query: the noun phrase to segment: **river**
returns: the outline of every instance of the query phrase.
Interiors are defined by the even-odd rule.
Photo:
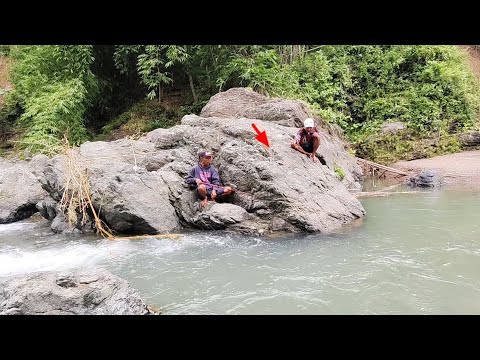
[[[480,192],[453,190],[437,190],[361,199],[367,213],[366,218],[344,227],[334,234],[296,235],[274,239],[242,236],[216,232],[187,234],[181,239],[152,239],[111,241],[83,235],[58,235],[52,233],[46,221],[24,221],[0,226],[0,276],[47,270],[85,269],[100,266],[127,280],[149,304],[161,308],[166,315],[171,314],[480,314]]]

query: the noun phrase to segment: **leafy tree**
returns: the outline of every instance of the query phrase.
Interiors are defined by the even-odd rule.
[[[86,139],[86,132],[83,122],[86,107],[90,104],[96,95],[97,85],[95,78],[90,70],[90,66],[93,60],[92,51],[92,46],[12,46],[11,55],[15,61],[11,76],[14,89],[11,95],[24,110],[18,122],[27,130],[21,143],[22,147],[28,148],[34,152],[41,152],[52,154],[56,151],[63,137],[67,136],[71,143],[77,145]]]
[[[479,108],[478,86],[461,53],[456,46],[412,46],[384,45],[380,46],[280,45],[84,45],[80,46],[8,46],[8,54],[16,61],[11,76],[15,91],[8,92],[9,119],[19,113],[11,109],[20,109],[19,124],[26,130],[22,145],[36,151],[48,152],[47,147],[57,146],[66,133],[72,143],[79,144],[87,138],[86,124],[91,129],[109,128],[105,124],[143,98],[158,98],[160,105],[165,91],[189,89],[192,95],[192,103],[184,109],[197,112],[213,94],[237,86],[247,86],[266,95],[305,100],[323,119],[340,125],[357,145],[376,132],[383,123],[393,121],[404,121],[411,135],[416,137],[443,136],[472,126]],[[172,124],[169,119],[161,124]]]

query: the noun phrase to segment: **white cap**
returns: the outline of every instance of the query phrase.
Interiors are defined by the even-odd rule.
[[[312,118],[308,118],[304,120],[304,127],[314,127],[314,120]]]

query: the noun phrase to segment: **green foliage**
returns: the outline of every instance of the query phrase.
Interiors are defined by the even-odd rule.
[[[316,52],[307,56],[303,59],[299,59],[293,63],[292,67],[298,78],[299,87],[297,87],[296,97],[304,100],[308,103],[324,118],[345,128],[351,120],[347,100],[347,90],[352,89],[352,75],[350,69],[345,62],[345,58],[340,56],[336,57],[334,61],[330,61],[326,55],[321,52]]]
[[[440,132],[432,137],[419,137],[412,129],[394,134],[372,135],[364,138],[356,144],[356,155],[362,158],[366,158],[378,163],[387,165],[395,162],[399,160],[412,160],[457,152],[461,150],[460,142],[456,136],[444,132]]]
[[[135,64],[137,63],[137,59],[138,55],[141,51],[142,47],[141,45],[117,45],[114,52],[113,57],[114,63],[116,67],[122,74],[126,74],[130,72],[135,69]]]
[[[200,114],[200,113],[204,106],[208,103],[209,99],[210,98],[203,98],[201,99],[200,99],[196,102],[194,102],[188,105],[181,106],[180,110],[181,112],[180,118],[181,117],[185,116],[183,115],[194,114]]]
[[[9,55],[10,51],[10,45],[0,45],[0,56],[5,56]]]
[[[9,136],[13,130],[13,125],[15,120],[18,116],[18,109],[14,104],[12,105],[7,103],[0,107],[0,143],[4,142]]]
[[[14,125],[16,120],[20,114],[20,109],[14,97],[10,95],[12,93],[6,92],[4,93],[9,95],[4,97],[5,102],[4,100],[3,104],[0,104],[0,143],[6,141],[14,132]]]
[[[107,133],[121,126],[131,125],[135,131],[147,131],[157,127],[173,126],[184,113],[198,113],[209,98],[217,92],[236,86],[250,87],[259,92],[272,96],[303,100],[322,118],[343,128],[359,154],[386,162],[393,158],[425,155],[432,152],[452,151],[458,147],[449,135],[473,127],[475,118],[480,106],[479,88],[459,49],[454,46],[385,45],[379,46],[251,45],[89,45],[83,46],[8,46],[9,55],[16,61],[11,77],[15,90],[8,93],[7,97],[24,111],[18,123],[26,129],[23,145],[39,152],[45,142],[55,146],[66,132],[73,143],[79,143],[86,138],[85,123],[96,130]],[[191,101],[174,114],[161,107],[156,108],[148,102],[142,102],[138,109],[119,115],[140,98],[162,99],[162,92],[181,92],[187,90],[192,96]],[[406,125],[408,131],[391,137],[377,135],[383,123],[402,120]],[[433,143],[425,147],[428,139],[434,139]],[[138,114],[146,109],[150,109],[148,114]],[[414,144],[417,139],[421,139],[419,147]]]
[[[127,123],[131,118],[131,111],[128,111],[121,114],[115,118],[106,125],[102,127],[101,132],[104,134],[110,133],[112,131],[121,127],[122,125]]]
[[[86,131],[83,123],[85,110],[96,94],[97,86],[96,80],[90,70],[90,65],[93,59],[91,46],[12,46],[11,55],[15,60],[11,76],[14,89],[10,94],[24,110],[19,120],[19,125],[25,129],[25,135],[20,143],[21,147],[30,149],[33,153],[42,152],[50,155],[56,152],[63,137],[67,137],[71,144],[77,145],[86,139]]]
[[[263,50],[247,56],[236,55],[221,70],[217,79],[217,86],[221,88],[228,84],[238,86],[243,86],[250,87],[255,91],[269,95],[291,94],[293,86],[295,85],[296,80],[289,71],[281,71],[280,64],[280,56],[276,50]],[[236,81],[231,80],[236,79]]]
[[[345,173],[342,168],[336,165],[335,164],[334,169],[335,173],[340,177],[340,180],[343,180],[346,174]]]
[[[175,120],[170,116],[164,114],[146,123],[142,128],[142,132],[148,132],[158,128],[168,128],[173,126],[177,124]]]
[[[183,47],[172,45],[147,45],[142,53],[138,57],[138,61],[137,66],[139,74],[143,83],[148,86],[150,91],[147,96],[148,99],[153,99],[157,95],[161,99],[161,93],[160,86],[163,84],[168,84],[173,81],[171,75],[167,70],[176,63],[181,63],[187,61],[188,55]],[[159,91],[156,95],[156,89],[159,88]]]
[[[335,48],[331,47],[324,50],[331,61],[337,62],[336,55],[340,53],[339,59],[343,62],[347,53],[347,62],[352,71],[352,85],[344,98],[349,106],[350,119],[347,124],[339,124],[351,135],[368,131],[368,127],[377,127],[386,121],[405,121],[409,128],[420,134],[428,134],[443,130],[465,128],[472,124],[479,105],[479,95],[475,80],[462,58],[458,49],[453,46],[355,46]],[[339,110],[334,105],[333,110]]]
[[[106,135],[116,129],[118,129],[123,126],[123,130],[128,134],[138,134],[150,131],[159,128],[167,128],[176,125],[181,117],[179,111],[167,110],[162,104],[155,101],[150,101],[146,100],[136,104],[132,108],[118,116],[102,128],[102,133]]]
[[[40,152],[52,155],[52,151],[61,145],[62,137],[66,136],[70,143],[75,145],[79,145],[88,137],[83,122],[83,116],[85,109],[84,100],[86,96],[86,90],[81,79],[73,79],[65,82],[59,82],[44,86],[42,90],[36,97],[27,99],[25,105],[25,111],[20,117],[19,124],[24,126],[28,129],[25,136],[21,142],[24,148],[28,148],[34,153]]]
[[[102,127],[120,114],[128,109],[135,103],[145,98],[146,88],[142,83],[136,70],[138,51],[142,46],[95,45],[93,48],[93,54],[95,59],[91,66],[92,72],[97,80],[98,86],[98,95],[94,100],[92,104],[87,109],[85,116],[85,124],[92,132],[99,132]]]

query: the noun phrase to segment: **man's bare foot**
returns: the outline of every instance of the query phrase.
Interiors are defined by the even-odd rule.
[[[308,156],[311,160],[312,159],[313,162],[317,162],[318,160],[316,157],[316,155],[312,153],[309,153]]]
[[[201,207],[204,208],[206,207],[208,199],[206,198],[204,198],[201,202]]]

